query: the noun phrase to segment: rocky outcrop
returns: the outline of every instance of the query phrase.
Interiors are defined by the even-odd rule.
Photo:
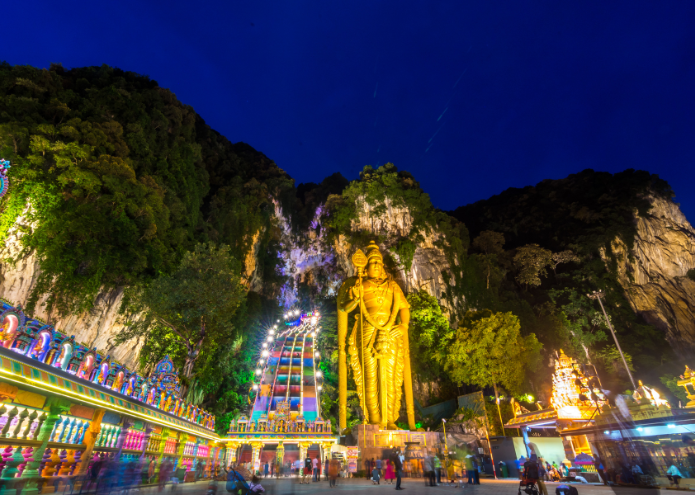
[[[400,261],[397,254],[391,251],[391,256],[400,264],[400,268],[393,275],[407,293],[423,289],[431,295],[438,298],[443,307],[450,312],[449,302],[443,297],[446,289],[443,273],[451,270],[448,259],[443,249],[437,246],[437,242],[441,239],[441,234],[433,230],[424,235],[421,241],[417,244],[411,267],[408,271]],[[394,207],[389,198],[385,198],[384,203],[385,211],[375,214],[369,204],[359,211],[358,219],[353,224],[353,230],[360,230],[387,239],[381,244],[382,249],[391,250],[395,245],[398,239],[409,235],[413,224],[412,216],[407,208]],[[464,302],[456,299],[453,305],[458,305]],[[341,249],[340,252],[348,252],[350,249]],[[351,266],[348,259],[342,262]]]
[[[687,276],[689,270],[695,269],[695,231],[674,202],[658,197],[651,197],[652,208],[646,217],[636,216],[637,231],[631,253],[623,241],[617,238],[610,247],[617,260],[618,278],[634,311],[642,316],[648,322],[663,330],[666,338],[676,352],[682,356],[690,355],[695,349],[695,281]]]
[[[282,274],[289,278],[281,290],[280,299],[285,308],[296,304],[299,285],[303,283],[308,284],[313,291],[324,296],[334,296],[344,279],[356,275],[350,258],[356,249],[367,246],[352,246],[345,235],[338,235],[330,243],[323,227],[326,211],[321,204],[317,209],[307,232],[293,234],[290,227],[290,220],[276,201],[275,206],[275,219],[281,238]],[[406,293],[423,289],[440,300],[447,310],[449,302],[443,297],[446,289],[443,273],[450,269],[448,260],[443,250],[435,244],[441,238],[438,232],[430,232],[418,243],[410,270],[402,266],[391,273]],[[386,197],[384,211],[375,212],[368,204],[362,208],[352,226],[353,231],[366,232],[382,239],[381,248],[400,264],[397,254],[392,251],[398,240],[409,235],[413,223],[412,216],[407,208],[394,207]],[[252,272],[247,272],[247,277],[253,277]],[[251,264],[247,261],[247,270]]]

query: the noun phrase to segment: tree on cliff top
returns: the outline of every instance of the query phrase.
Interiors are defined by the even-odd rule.
[[[196,364],[203,351],[213,353],[224,341],[232,340],[235,335],[235,316],[245,300],[245,288],[240,282],[238,262],[230,255],[229,248],[225,246],[218,248],[211,244],[203,245],[198,244],[194,251],[185,254],[182,263],[172,274],[161,276],[145,287],[127,290],[123,308],[125,315],[126,328],[115,338],[118,344],[137,337],[146,341],[156,333],[160,339],[166,339],[172,342],[173,358],[183,362],[183,376],[191,379]],[[148,361],[147,344],[140,361]],[[142,362],[144,367],[151,362]]]

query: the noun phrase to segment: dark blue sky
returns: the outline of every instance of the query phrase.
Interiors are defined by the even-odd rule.
[[[649,170],[669,181],[691,222],[695,215],[695,1],[504,2],[495,0],[462,1],[276,2],[185,1],[45,2],[24,0],[3,3],[0,60],[43,67],[57,61],[68,67],[106,64],[149,75],[202,115],[209,124],[233,141],[247,142],[277,162],[299,182],[318,181],[337,170],[352,180],[365,164],[393,163],[413,173],[438,207],[447,209],[488,197],[511,186],[520,187],[590,168],[615,172],[631,167]]]

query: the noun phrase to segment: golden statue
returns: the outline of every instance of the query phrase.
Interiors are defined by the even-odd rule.
[[[352,261],[357,269],[357,276],[347,279],[342,285],[338,295],[339,386],[340,429],[346,429],[347,397],[347,359],[353,372],[362,409],[365,423],[380,425],[381,429],[397,429],[396,422],[400,413],[402,390],[404,385],[408,425],[411,430],[415,430],[414,408],[408,334],[410,307],[401,288],[385,271],[382,256],[377,245],[372,241],[367,248],[366,256],[360,249],[353,255]],[[348,314],[356,310],[352,332],[348,335]]]

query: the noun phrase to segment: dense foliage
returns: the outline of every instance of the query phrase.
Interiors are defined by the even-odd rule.
[[[256,242],[256,272],[270,293],[285,281],[277,271],[279,246],[273,220],[274,199],[295,195],[291,178],[267,158],[244,143],[233,144],[209,127],[192,108],[179,102],[173,93],[144,76],[106,66],[69,69],[54,65],[48,70],[4,64],[0,65],[0,156],[12,161],[10,193],[0,202],[0,242],[5,243],[10,234],[20,233],[22,254],[34,251],[43,267],[26,309],[31,312],[40,298],[47,297],[48,310],[65,314],[90,309],[98,293],[108,290],[137,289],[175,272],[186,254],[202,241],[229,246],[231,257],[243,261],[252,243]],[[249,295],[251,301],[237,310],[235,325],[240,331],[233,338],[214,344],[196,360],[190,391],[197,401],[218,415],[236,412],[246,399],[242,394],[252,375],[248,372],[252,330],[262,317],[277,310],[277,304]],[[181,357],[180,340],[164,327],[154,328],[141,355],[145,369],[167,353]],[[182,370],[186,356],[176,362]],[[235,266],[237,278],[244,267]],[[226,421],[217,419],[220,429]]]
[[[126,324],[125,328],[115,339],[116,345],[135,338],[144,342],[140,363],[145,367],[153,361],[152,337],[154,333],[171,343],[172,350],[168,353],[183,362],[182,374],[188,380],[192,377],[194,368],[199,359],[227,342],[240,336],[235,325],[235,320],[239,309],[245,302],[246,291],[240,281],[238,262],[230,255],[228,246],[218,248],[212,244],[198,244],[194,250],[185,254],[180,265],[173,273],[162,275],[145,286],[134,286],[127,289],[123,304]]]
[[[173,93],[144,76],[104,66],[65,70],[57,65],[48,70],[0,64],[0,154],[13,162],[11,191],[0,206],[0,241],[4,240],[20,215],[25,236],[21,239],[26,250],[34,250],[41,261],[42,272],[28,309],[43,295],[48,295],[49,306],[63,312],[90,307],[99,289],[136,284],[172,270],[196,242],[210,240],[231,246],[233,256],[242,259],[257,231],[266,233],[260,254],[272,257],[265,275],[273,279],[275,250],[268,248],[273,195],[281,196],[284,190],[292,191],[292,180],[270,160],[243,143],[234,145],[208,127],[190,106],[179,103]]]
[[[467,300],[474,307],[500,312],[510,311],[519,317],[522,334],[534,333],[550,355],[561,348],[577,359],[594,363],[599,367],[604,386],[622,393],[629,385],[624,367],[615,366],[616,349],[598,303],[587,298],[586,293],[599,289],[606,291],[606,307],[623,349],[627,353],[639,375],[648,383],[657,386],[661,375],[678,373],[681,367],[660,331],[640,319],[631,309],[618,282],[610,244],[617,237],[631,247],[636,230],[633,214],[649,215],[649,194],[671,198],[671,189],[663,180],[646,172],[630,170],[615,174],[587,170],[561,180],[547,180],[531,187],[507,190],[495,197],[459,208],[451,214],[466,224],[473,238],[472,249],[464,264],[464,287]],[[504,246],[492,259],[479,240],[493,231],[504,236]],[[550,368],[532,379],[531,385],[547,397]],[[491,272],[490,285],[486,282]]]

